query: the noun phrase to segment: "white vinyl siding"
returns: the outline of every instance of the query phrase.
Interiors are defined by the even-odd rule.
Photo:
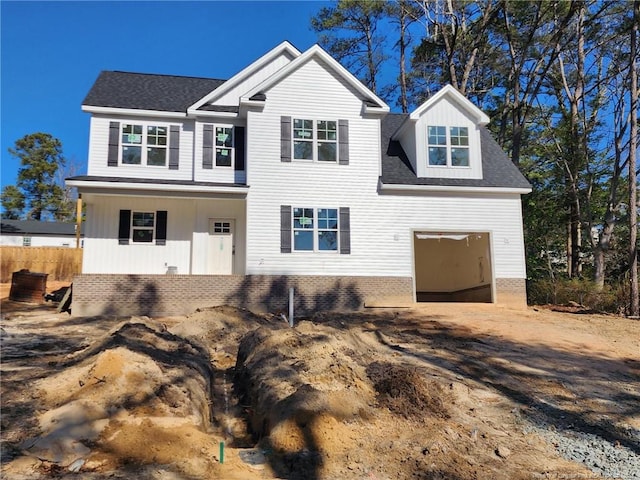
[[[207,262],[208,228],[210,218],[232,218],[236,220],[235,242],[236,250],[234,272],[244,274],[245,216],[244,200],[218,199],[176,199],[152,197],[133,197],[98,195],[87,195],[85,199],[87,207],[85,230],[85,246],[83,262],[83,273],[97,273],[166,274],[168,266],[176,266],[179,274],[204,274]],[[155,212],[161,210],[167,211],[167,234],[166,245],[162,246],[151,243],[138,243],[132,242],[126,245],[119,245],[118,238],[119,214],[121,209],[132,210],[132,215],[136,212]]]
[[[193,127],[195,123],[191,120],[177,121],[164,118],[151,118],[142,120],[138,118],[126,117],[113,118],[100,115],[92,115],[91,120],[87,174],[91,176],[138,178],[154,178],[160,180],[170,179],[177,180],[193,180]],[[146,125],[154,125],[170,127],[172,125],[180,125],[179,142],[179,158],[178,169],[169,169],[169,148],[167,150],[165,167],[144,165],[144,157],[141,165],[128,165],[119,163],[118,167],[109,167],[107,159],[108,151],[109,129],[110,122],[119,122],[119,137],[120,143],[122,138],[122,124],[137,124],[145,126],[144,136],[146,132]],[[122,147],[121,142],[118,147],[120,156]]]
[[[275,73],[283,67],[290,63],[292,59],[289,53],[283,54],[274,59],[270,62],[264,65],[250,76],[239,83],[213,102],[215,105],[236,106],[239,104],[239,97],[249,91]]]
[[[445,97],[439,100],[427,110],[423,112],[420,118],[416,121],[406,120],[410,123],[402,130],[399,140],[418,177],[435,178],[455,178],[482,179],[481,143],[479,127],[466,111],[462,109]],[[428,141],[428,126],[440,126],[446,128],[448,142],[450,138],[450,127],[467,127],[468,139],[469,167],[456,167],[430,166],[428,159],[429,146]],[[448,144],[448,148],[452,145]]]
[[[245,170],[235,170],[235,158],[232,163],[232,167],[216,167],[216,148],[215,144],[216,136],[216,128],[221,127],[236,127],[244,125],[230,123],[228,119],[221,119],[218,121],[212,118],[205,121],[197,122],[195,129],[194,142],[194,152],[195,152],[193,169],[194,175],[194,180],[206,182],[237,183],[244,184],[246,181],[246,175]],[[213,168],[203,168],[203,128],[205,124],[209,125],[213,125]],[[245,168],[250,161],[248,155],[245,157]],[[237,150],[234,142],[234,155]],[[246,132],[250,132],[247,128]]]
[[[500,278],[525,278],[520,205],[520,195],[380,195],[377,190],[380,154],[378,117],[363,118],[361,114],[362,104],[350,88],[315,62],[311,61],[266,92],[268,100],[263,111],[248,111],[247,128],[250,133],[247,154],[251,164],[248,173],[249,193],[247,203],[247,274],[348,275],[412,276],[412,233],[413,229],[464,231],[487,231],[492,233],[494,276]],[[350,207],[351,255],[319,255],[313,252],[297,252],[290,254],[280,253],[280,205],[298,207],[336,205]],[[280,115],[296,118],[345,118],[349,120],[349,142],[350,162],[347,167],[330,163],[280,162]]]

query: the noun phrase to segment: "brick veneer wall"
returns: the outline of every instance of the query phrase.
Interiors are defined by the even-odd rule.
[[[289,287],[295,288],[295,315],[304,315],[317,311],[351,311],[361,309],[364,305],[389,306],[405,306],[413,303],[413,282],[411,277],[373,277],[351,276],[346,277],[312,276],[233,275],[229,276],[210,275],[142,275],[102,274],[83,274],[75,277],[73,282],[72,315],[77,316],[111,315],[116,316],[139,315],[155,316],[188,314],[199,308],[223,305],[229,305],[248,309],[259,312],[288,312]],[[524,279],[496,279],[496,295],[498,304],[512,306],[526,306],[526,285]]]
[[[295,288],[295,310],[297,315],[304,315],[316,311],[351,311],[361,309],[367,301],[380,301],[386,303],[411,302],[413,293],[412,279],[408,277],[375,277],[283,276],[251,275],[247,276],[185,275],[129,275],[107,274],[83,274],[75,277],[73,283],[72,312],[73,316],[116,315],[146,315],[151,316],[184,314],[193,312],[197,308],[222,305],[230,305],[265,312],[288,311],[289,287]]]
[[[496,278],[496,303],[506,306],[513,307],[524,308],[527,306],[526,283],[526,279],[514,278]]]

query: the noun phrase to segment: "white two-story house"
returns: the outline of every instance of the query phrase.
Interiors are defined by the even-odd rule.
[[[74,279],[74,314],[134,313],[155,314],[184,313],[198,307],[225,304],[268,310],[284,309],[292,287],[297,308],[304,312],[320,309],[353,309],[368,305],[396,305],[428,301],[468,301],[518,305],[526,303],[521,195],[530,192],[530,185],[494,141],[486,128],[488,117],[449,85],[410,114],[392,114],[387,105],[317,45],[302,53],[285,41],[228,80],[102,71],[83,103],[82,109],[92,115],[87,175],[68,178],[66,184],[77,188],[86,206],[83,273]]]

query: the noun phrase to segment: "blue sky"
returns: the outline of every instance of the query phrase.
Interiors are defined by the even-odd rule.
[[[115,70],[219,78],[228,78],[286,39],[303,51],[318,41],[310,26],[310,18],[328,3],[316,1],[237,1],[93,2],[41,2],[0,0],[1,25],[0,80],[1,147],[0,152],[2,186],[15,184],[19,162],[7,152],[16,140],[29,133],[46,132],[61,140],[64,154],[69,163],[77,166],[75,174],[85,174],[89,129],[89,114],[81,112],[81,103],[101,70]]]

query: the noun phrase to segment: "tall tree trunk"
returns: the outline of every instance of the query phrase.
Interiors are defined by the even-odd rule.
[[[406,62],[406,49],[407,43],[406,39],[407,19],[408,15],[406,9],[405,1],[400,1],[399,4],[400,11],[399,16],[399,20],[400,36],[399,40],[400,60],[400,102],[403,114],[408,112],[407,85]]]
[[[629,314],[637,318],[640,314],[640,305],[638,285],[638,260],[637,237],[637,185],[636,170],[638,125],[637,121],[638,109],[638,83],[637,60],[638,50],[637,46],[638,38],[638,25],[640,21],[640,0],[634,0],[634,6],[633,23],[631,31],[630,70],[630,101],[630,118],[629,171],[629,207],[630,229],[629,259],[630,275],[630,295]]]
[[[564,164],[566,191],[568,198],[570,217],[569,233],[570,237],[568,256],[570,267],[568,271],[570,277],[580,276],[582,268],[580,254],[582,243],[581,227],[582,215],[580,204],[578,178],[583,167],[586,163],[585,152],[586,137],[588,132],[580,129],[581,120],[580,115],[582,105],[584,101],[585,69],[585,35],[584,26],[586,11],[586,5],[581,2],[576,19],[575,34],[577,41],[577,61],[575,67],[574,78],[570,79],[571,74],[567,74],[562,54],[558,56],[559,72],[565,94],[569,104],[569,119],[570,134],[567,151],[564,157]],[[558,102],[563,102],[560,97]]]

